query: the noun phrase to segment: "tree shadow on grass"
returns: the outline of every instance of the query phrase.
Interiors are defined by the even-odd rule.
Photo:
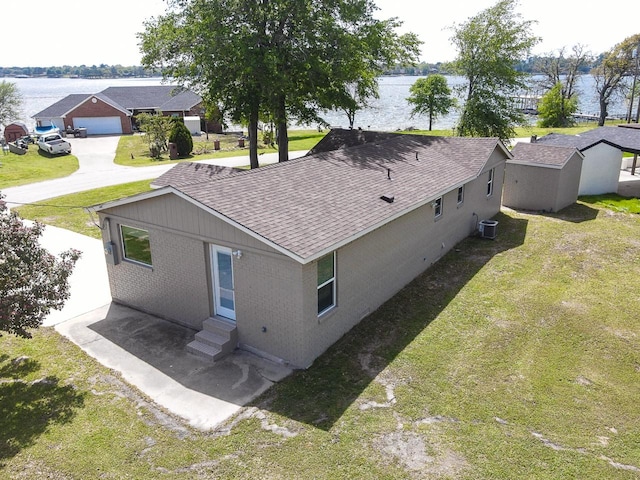
[[[546,214],[547,216],[574,223],[579,223],[591,221],[597,218],[599,210],[580,203],[576,203],[564,208],[558,212]]]
[[[552,218],[573,223],[581,223],[594,220],[598,217],[599,210],[584,204],[578,203],[574,203],[562,209],[558,212],[549,212],[531,211],[520,209],[510,209],[514,211],[530,215],[538,215],[550,218]]]
[[[501,213],[493,218],[499,222],[499,229],[496,241],[471,236],[461,242],[440,260],[351,330],[315,361],[309,369],[297,371],[255,400],[252,405],[319,428],[328,430],[358,398],[367,386],[441,313],[467,283],[497,254],[518,247],[524,243],[528,221]]]
[[[40,371],[40,363],[26,357],[19,357],[12,359],[7,355],[0,355],[0,468],[5,460],[12,457],[33,443],[38,436],[45,432],[50,425],[56,423],[60,424],[69,422],[75,414],[76,410],[84,405],[84,394],[77,392],[72,385],[60,386],[58,378],[49,375],[32,381],[23,380],[27,376]]]

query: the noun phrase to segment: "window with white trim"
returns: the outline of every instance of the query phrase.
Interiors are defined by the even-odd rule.
[[[145,265],[152,266],[151,251],[149,237],[149,232],[138,228],[120,225],[121,238],[122,242],[124,258],[131,261]]]
[[[457,194],[457,204],[460,205],[464,202],[464,186],[460,186],[458,189]]]
[[[318,317],[335,306],[335,252],[333,252],[320,258],[317,263],[317,281],[318,303]]]
[[[435,199],[433,203],[434,212],[434,216],[436,219],[440,217],[442,215],[443,211],[443,201],[442,197],[438,197],[440,198]]]
[[[489,198],[489,196],[493,195],[494,187],[495,167],[488,172],[489,174],[487,185],[487,195]]]

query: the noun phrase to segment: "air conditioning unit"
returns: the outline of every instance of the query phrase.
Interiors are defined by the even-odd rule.
[[[479,223],[478,230],[481,238],[495,239],[497,235],[497,228],[498,222],[491,220],[484,220]]]

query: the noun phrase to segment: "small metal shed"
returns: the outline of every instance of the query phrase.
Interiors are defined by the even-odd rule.
[[[201,135],[201,122],[199,116],[185,116],[183,119],[185,125],[189,130],[192,135]]]
[[[16,121],[10,124],[5,127],[4,132],[4,137],[7,142],[14,142],[18,139],[24,136],[29,135],[29,131],[25,123]]]

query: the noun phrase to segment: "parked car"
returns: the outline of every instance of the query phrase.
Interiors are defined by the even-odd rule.
[[[67,141],[58,133],[53,134],[41,135],[39,138],[37,143],[39,148],[40,149],[52,155],[59,154],[71,154],[71,144]]]

